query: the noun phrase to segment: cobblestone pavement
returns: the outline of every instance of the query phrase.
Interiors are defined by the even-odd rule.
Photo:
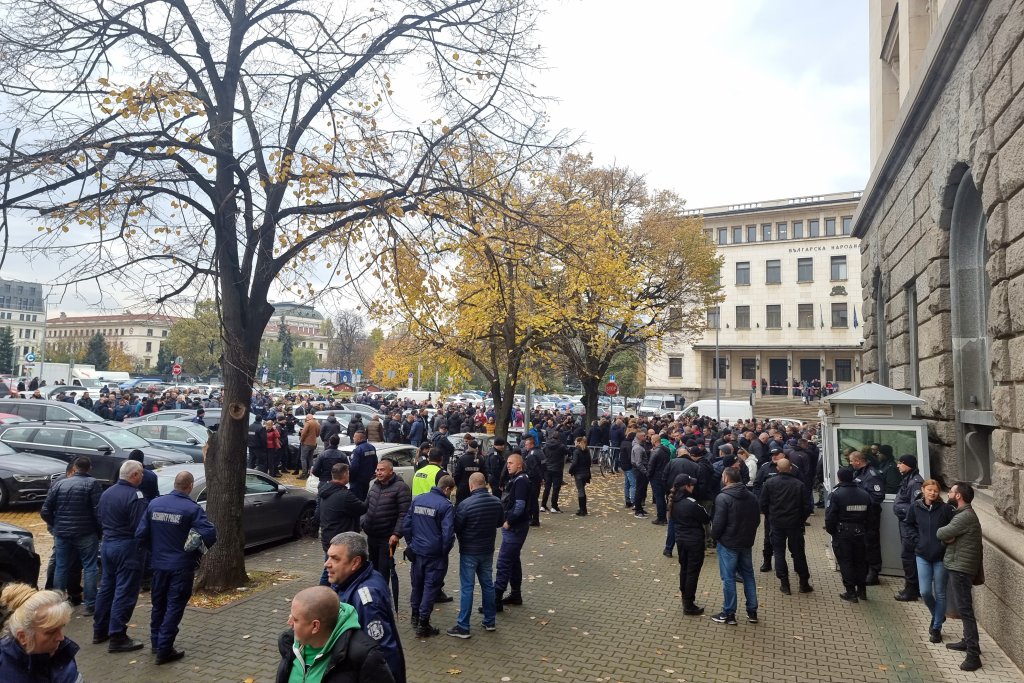
[[[738,682],[806,681],[847,683],[889,681],[933,683],[959,681],[1020,682],[1024,676],[983,632],[983,669],[971,674],[957,669],[963,656],[927,642],[927,611],[922,603],[898,603],[892,599],[901,582],[891,578],[870,590],[871,601],[851,606],[837,599],[842,587],[837,573],[829,568],[820,511],[812,520],[807,545],[814,593],[782,596],[773,574],[757,574],[761,623],[729,626],[715,624],[707,617],[683,617],[678,596],[678,563],[661,555],[665,528],[634,518],[621,507],[621,476],[604,479],[596,474],[590,497],[590,517],[574,517],[575,503],[563,495],[563,515],[543,515],[541,528],[532,528],[524,552],[524,606],[506,608],[494,633],[484,632],[475,613],[471,640],[459,640],[444,636],[417,642],[408,623],[408,565],[399,565],[403,586],[399,618],[412,683],[453,682]],[[297,589],[316,582],[322,554],[316,541],[305,540],[266,549],[247,558],[250,569],[282,569],[297,577],[219,611],[187,610],[177,645],[188,653],[183,661],[157,668],[149,649],[125,655],[108,655],[103,646],[91,646],[91,622],[77,613],[67,631],[83,647],[78,659],[86,681],[272,681],[278,660],[276,637],[286,626],[289,601]],[[710,615],[721,609],[721,588],[715,556],[707,556],[697,598]],[[149,605],[145,593],[135,613],[133,635],[147,640]],[[458,602],[439,606],[431,621],[443,630],[454,623]],[[457,561],[453,556],[446,584],[450,593],[457,594]],[[951,620],[944,631],[947,640],[960,639],[960,623]],[[7,514],[0,517],[25,525],[23,516]]]

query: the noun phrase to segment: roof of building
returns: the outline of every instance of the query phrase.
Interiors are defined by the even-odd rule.
[[[67,325],[106,322],[114,322],[145,321],[154,323],[171,325],[181,318],[160,314],[143,313],[135,314],[123,314],[94,315],[86,316],[70,316],[62,314],[58,317],[46,319],[48,324],[63,324]]]
[[[789,210],[806,207],[855,202],[859,202],[862,193],[858,191],[760,201],[729,205],[725,205],[691,209],[683,213],[689,216],[705,216],[743,214],[779,210]]]
[[[323,316],[312,306],[295,302],[279,302],[270,304],[274,309],[276,316],[302,317],[320,320],[324,320]]]

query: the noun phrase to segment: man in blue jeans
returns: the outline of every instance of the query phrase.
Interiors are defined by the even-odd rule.
[[[757,498],[742,484],[739,472],[727,467],[722,474],[722,490],[715,499],[711,536],[716,542],[724,596],[723,607],[720,613],[712,617],[712,622],[736,625],[737,598],[735,581],[737,572],[743,580],[747,622],[758,623],[758,602],[752,562],[752,550],[760,520],[760,513]]]
[[[495,546],[495,529],[501,526],[505,518],[501,501],[489,493],[485,476],[479,472],[473,472],[469,479],[470,495],[457,506],[455,512],[455,532],[459,542],[460,560],[460,609],[456,625],[446,631],[449,636],[465,639],[471,637],[470,624],[475,583],[478,579],[481,586],[483,609],[483,625],[486,631],[496,630],[496,601],[492,573],[492,565]]]

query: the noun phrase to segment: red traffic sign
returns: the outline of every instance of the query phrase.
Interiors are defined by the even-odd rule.
[[[613,381],[609,381],[605,386],[605,393],[610,396],[615,396],[618,392],[618,384]]]
[[[172,366],[173,367],[171,371],[173,375],[177,376],[181,374],[182,370],[182,366],[180,364],[176,363]]]

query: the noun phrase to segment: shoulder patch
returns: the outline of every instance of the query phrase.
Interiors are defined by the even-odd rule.
[[[384,635],[384,626],[381,620],[375,620],[366,625],[366,634],[374,640],[379,641]]]
[[[137,490],[136,493],[137,499],[143,499],[144,497],[144,496],[142,492]]]
[[[873,488],[874,488],[874,491],[880,491],[881,489],[880,485],[879,484],[875,484]]]
[[[365,586],[358,589],[357,594],[359,598],[361,604],[369,604],[373,602],[371,591]]]

